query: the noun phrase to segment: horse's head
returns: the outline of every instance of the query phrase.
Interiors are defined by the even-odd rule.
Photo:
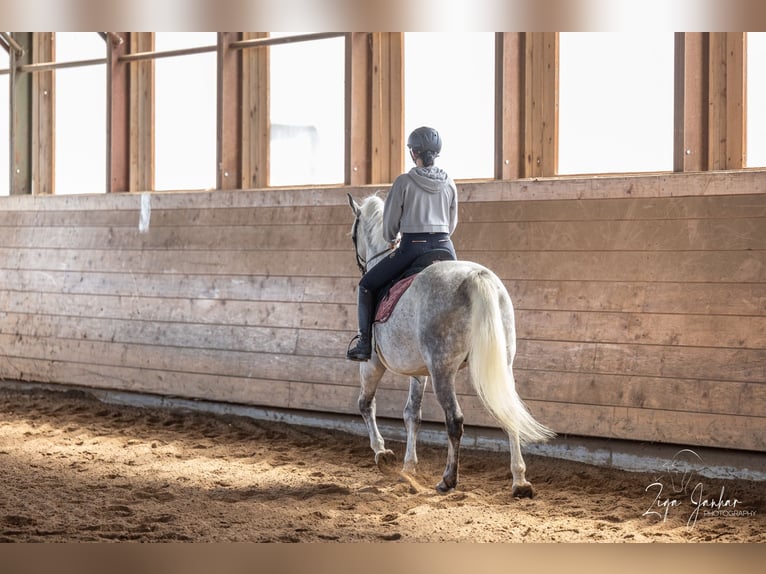
[[[375,195],[365,198],[361,203],[357,203],[351,195],[347,194],[349,204],[355,216],[351,234],[358,266],[362,274],[366,273],[368,263],[389,249],[387,243],[383,238],[382,232],[383,200]],[[369,258],[368,253],[377,253]]]

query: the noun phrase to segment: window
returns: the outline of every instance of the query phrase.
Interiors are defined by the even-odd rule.
[[[639,34],[619,33],[561,33],[559,59],[559,174],[662,171],[673,170],[674,102],[674,33],[655,33],[643,32]]]
[[[453,179],[490,178],[494,175],[494,52],[495,41],[493,33],[406,33],[404,51],[405,86],[404,107],[405,138],[417,127],[427,125],[438,130],[443,140],[443,149],[437,164],[445,169]],[[405,154],[407,170],[411,167],[409,155]]]
[[[268,48],[270,52],[270,168],[269,186],[316,184],[335,184],[344,182],[344,157],[345,39],[341,37],[314,41],[275,45]],[[293,35],[276,33],[271,36]]]
[[[106,65],[59,69],[55,71],[55,158],[54,189],[56,194],[101,193],[106,192]],[[82,33],[55,33],[55,60],[59,62],[106,58],[106,44],[98,34],[92,32]]]
[[[766,32],[747,33],[747,163],[747,167],[766,167],[766,103],[766,51]]]
[[[155,190],[214,189],[216,184],[217,61],[215,52],[155,59]],[[155,52],[200,46],[208,46],[217,44],[217,34],[184,32],[172,33],[163,32],[155,34]]]

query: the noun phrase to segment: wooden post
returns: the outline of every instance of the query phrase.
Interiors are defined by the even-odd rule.
[[[241,50],[232,49],[230,44],[239,40],[241,34],[234,32],[218,32],[217,67],[217,166],[216,189],[240,189],[242,182],[242,107],[243,98],[241,81],[242,59]]]
[[[126,192],[130,190],[130,145],[129,141],[130,127],[130,64],[119,60],[120,57],[130,52],[130,44],[131,34],[127,32],[107,34],[106,42],[107,58],[107,192]]]
[[[703,171],[708,168],[708,144],[707,133],[708,129],[709,41],[709,33],[675,33],[674,98],[674,172]]]
[[[10,52],[10,100],[11,118],[9,123],[10,139],[10,195],[16,195],[30,194],[32,190],[32,154],[31,150],[32,140],[32,81],[31,74],[18,72],[18,66],[32,63],[32,33],[13,32],[11,37],[23,48],[23,53],[19,54],[12,48]]]
[[[371,183],[371,83],[372,77],[371,60],[372,34],[355,32],[347,34],[346,43],[346,67],[345,74],[346,80],[345,117],[345,184],[355,186]]]
[[[526,33],[525,44],[526,63],[525,68],[524,141],[525,177],[555,176],[557,172],[558,151],[558,37],[556,32]]]
[[[55,91],[55,80],[53,70],[31,73],[31,87],[32,110],[31,125],[31,164],[32,194],[48,195],[54,193],[55,153],[54,137]],[[51,62],[55,60],[54,34],[50,32],[40,32],[32,34],[32,59],[34,63],[42,63]]]
[[[740,32],[731,33],[710,33],[709,90],[709,150],[708,168],[712,170],[727,170],[744,168],[746,164],[746,124],[745,53],[746,33]]]
[[[371,117],[371,166],[370,183],[389,183],[402,172],[404,165],[404,124],[403,107],[404,93],[403,49],[404,37],[403,33],[381,33],[377,32],[372,34],[371,66],[372,70]]]
[[[130,146],[129,157],[129,169],[130,191],[144,191],[153,190],[154,182],[154,60],[134,62],[130,64],[130,92],[129,115],[130,120],[129,141]],[[130,32],[130,53],[154,51],[154,37],[152,32]]]
[[[495,110],[495,178],[503,180],[522,178],[524,173],[523,148],[524,140],[523,136],[525,92],[524,88],[525,70],[525,52],[524,41],[525,33],[496,33]]]
[[[270,142],[270,81],[269,46],[242,50],[242,111],[241,126],[242,172],[241,185],[242,189],[253,188],[265,188],[269,184]],[[243,40],[269,37],[267,33],[260,33],[244,32]]]

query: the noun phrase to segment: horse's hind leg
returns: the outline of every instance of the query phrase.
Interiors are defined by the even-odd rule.
[[[513,479],[512,486],[512,496],[519,498],[532,498],[534,495],[534,490],[532,486],[525,478],[526,467],[522,455],[518,433],[509,433],[511,460],[511,470]]]
[[[434,390],[438,400],[445,413],[445,423],[448,436],[448,457],[443,477],[436,487],[439,492],[445,493],[455,488],[458,481],[459,459],[460,442],[463,434],[463,422],[464,418],[456,397],[454,385],[455,372],[440,376],[432,375]]]
[[[427,383],[427,377],[410,377],[409,396],[404,411],[404,420],[407,433],[407,445],[404,460],[403,471],[409,473],[414,473],[418,462],[416,450],[417,434],[421,423],[422,411],[421,409],[423,396]]]
[[[394,458],[394,452],[385,448],[384,441],[379,431],[376,420],[376,410],[375,395],[378,384],[386,370],[374,353],[369,361],[360,364],[360,372],[361,388],[358,402],[358,406],[369,433],[370,445],[375,454],[375,462],[378,464]]]

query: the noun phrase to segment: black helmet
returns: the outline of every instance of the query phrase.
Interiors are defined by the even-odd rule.
[[[442,146],[442,141],[438,132],[432,128],[423,126],[416,129],[409,135],[407,144],[410,149],[417,153],[426,152],[431,151],[435,157],[440,153]]]

